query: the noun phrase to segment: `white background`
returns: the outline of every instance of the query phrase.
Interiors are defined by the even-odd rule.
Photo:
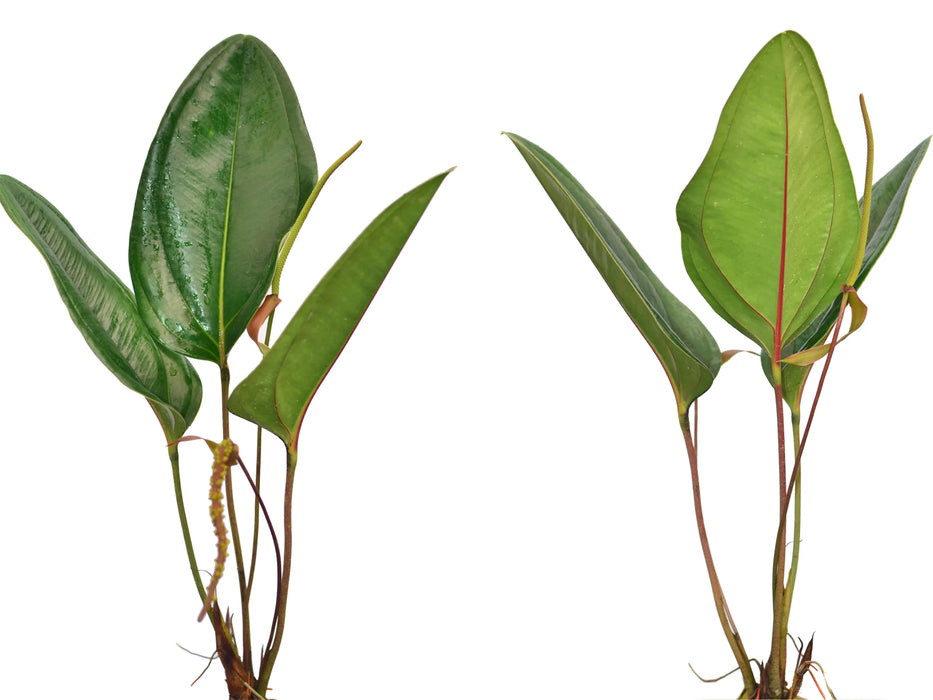
[[[858,184],[862,181],[864,145],[857,98],[864,91],[874,122],[879,177],[933,131],[929,29],[915,2],[846,3],[831,11],[810,2],[652,4],[487,2],[288,3],[20,3],[4,9],[0,34],[0,170],[22,179],[54,202],[98,254],[127,281],[126,242],[139,170],[166,103],[199,56],[230,33],[255,33],[279,55],[295,84],[322,169],[359,138],[365,144],[327,185],[285,270],[283,315],[296,307],[337,254],[389,201],[439,171],[459,166],[445,182],[353,339],[316,398],[305,423],[296,491],[295,564],[285,641],[270,694],[274,698],[482,700],[735,697],[741,685],[735,675],[713,687],[697,682],[686,663],[713,677],[734,664],[716,617],[696,534],[687,464],[666,377],[502,131],[515,131],[553,152],[602,203],[666,284],[705,320],[724,349],[750,345],[711,313],[683,273],[673,204],[703,157],[727,94],[758,49],[780,30],[795,29],[811,43],[820,62]],[[225,698],[219,663],[189,690],[203,663],[175,645],[210,654],[211,630],[194,622],[199,607],[184,556],[161,433],[148,407],[104,370],[71,324],[40,257],[11,223],[0,220],[0,293],[4,299],[2,424],[0,656],[4,693],[12,697]],[[919,169],[896,237],[863,289],[870,320],[837,354],[806,461],[804,541],[791,632],[816,639],[814,652],[839,697],[896,699],[921,694],[931,653],[930,514],[928,262],[933,254],[933,162]],[[701,406],[701,472],[710,536],[725,592],[750,655],[768,654],[771,561],[777,506],[773,401],[755,357],[743,355],[728,364]],[[213,558],[206,499],[209,453],[197,444],[181,449],[191,520],[205,569]],[[219,437],[214,367],[199,365],[207,396],[193,433]],[[231,356],[235,380],[251,369],[259,354],[243,340]],[[266,468],[269,495],[280,489],[281,452],[275,445]],[[267,609],[255,612],[257,641],[265,637]],[[249,446],[251,430],[237,423],[234,436]]]

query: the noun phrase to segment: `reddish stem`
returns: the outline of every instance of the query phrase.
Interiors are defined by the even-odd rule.
[[[703,553],[718,615],[724,632],[739,666],[745,687],[742,695],[746,698],[756,685],[749,660],[728,607],[713,561],[706,530],[702,507],[698,471],[698,454],[695,440],[691,435],[689,420],[685,411],[680,417],[681,428],[689,459],[697,525]]]

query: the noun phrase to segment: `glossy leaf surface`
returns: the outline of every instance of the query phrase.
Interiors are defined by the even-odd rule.
[[[611,290],[656,354],[671,382],[681,412],[710,387],[721,365],[721,352],[712,336],[695,315],[662,284],[616,225],[576,179],[552,156],[536,145],[514,134],[505,134],[511,139]]]
[[[900,217],[911,182],[930,144],[929,138],[922,142],[872,186],[871,206],[865,253],[854,287],[858,290],[892,237]],[[782,358],[819,345],[826,341],[835,323],[841,301],[841,292],[782,352]],[[791,407],[798,404],[810,368],[785,365],[782,371],[782,387],[785,399]],[[771,379],[770,354],[764,353],[762,362],[767,378]]]
[[[448,171],[431,179],[399,198],[376,218],[357,238],[317,285],[257,367],[232,392],[228,403],[231,412],[268,430],[281,438],[290,452],[296,452],[301,423],[312,398],[346,344]]]
[[[860,216],[850,167],[833,119],[825,86],[812,50],[799,35],[788,31],[771,40],[750,63],[725,105],[710,150],[677,204],[677,217],[682,233],[682,252],[687,271],[702,294],[720,315],[767,351],[784,346],[811,323],[838,293],[856,255]]]
[[[201,400],[201,383],[194,369],[186,359],[165,349],[151,336],[138,311],[132,294],[123,283],[88,247],[58,210],[39,194],[13,178],[3,175],[0,179],[0,201],[13,221],[37,248],[46,261],[63,300],[74,322],[98,358],[123,384],[146,397],[155,411],[169,440],[180,438],[196,416]]]
[[[182,84],[167,109],[153,141],[140,180],[130,239],[130,268],[140,310],[155,335],[169,347],[185,355],[221,363],[268,291],[280,240],[289,229],[317,180],[317,169],[312,146],[292,85],[276,56],[260,40],[243,35],[227,38],[204,56]]]

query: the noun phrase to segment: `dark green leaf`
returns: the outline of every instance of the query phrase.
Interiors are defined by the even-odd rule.
[[[672,384],[680,412],[684,413],[691,403],[711,386],[721,364],[721,353],[714,339],[694,314],[666,289],[610,218],[573,176],[552,156],[536,145],[514,134],[505,134],[511,139],[618,300],[657,355]]]
[[[301,423],[311,399],[346,344],[448,171],[434,177],[395,201],[366,228],[328,272],[300,307],[291,321],[258,366],[231,394],[228,404],[231,412],[253,422],[280,437],[291,452],[296,452]]]
[[[255,37],[238,35],[221,42],[203,57],[175,94],[153,140],[140,181],[130,240],[130,268],[140,310],[153,332],[167,346],[183,354],[222,363],[266,294],[280,243],[315,184],[317,175],[314,153],[293,88],[275,54]]]
[[[194,369],[186,359],[165,349],[155,341],[142,321],[131,292],[116,276],[86,245],[63,216],[43,197],[12,177],[1,175],[0,180],[0,201],[11,218],[45,258],[62,298],[73,320],[98,358],[124,384],[147,398],[155,411],[170,442],[181,437],[196,415],[201,401],[201,383]]]

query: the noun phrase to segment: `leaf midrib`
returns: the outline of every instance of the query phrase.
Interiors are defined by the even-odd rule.
[[[224,313],[225,286],[226,266],[228,250],[228,242],[230,230],[230,216],[235,175],[237,145],[240,123],[240,114],[243,92],[243,82],[245,74],[245,65],[240,77],[240,89],[238,95],[231,154],[225,210],[224,228],[221,243],[221,253],[218,294],[218,342],[219,364],[223,367],[226,363],[226,344],[225,340],[226,328],[226,319]]]
[[[772,358],[780,358],[782,345],[784,290],[785,284],[788,208],[789,138],[787,79],[786,63],[784,67],[784,121],[785,141],[783,195],[782,210],[782,227],[777,296],[777,305],[773,335],[772,352]]]

